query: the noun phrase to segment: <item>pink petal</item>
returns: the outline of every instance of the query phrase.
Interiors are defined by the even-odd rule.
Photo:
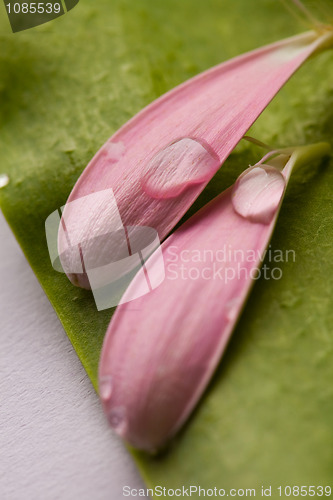
[[[319,35],[313,31],[256,50],[221,64],[180,85],[152,103],[121,128],[98,152],[81,175],[68,199],[68,203],[96,192],[112,189],[115,197],[123,226],[151,226],[158,231],[161,240],[165,237],[191,205],[252,124],[279,90],[306,59],[321,47],[332,42],[332,33]],[[91,261],[101,250],[97,236],[111,231],[112,215],[103,203],[103,198],[94,205],[82,203],[80,209],[74,204],[67,204],[63,215],[65,223],[60,226],[58,244],[64,270],[74,284],[89,288],[89,282],[85,273],[76,273],[81,266],[80,254],[76,248],[68,249],[68,240],[78,241],[89,238],[93,240],[89,248]]]
[[[274,166],[261,165],[248,169],[235,184],[203,208],[162,244],[166,277],[160,286],[141,298],[118,306],[107,331],[102,352],[99,371],[100,393],[105,411],[116,432],[135,447],[150,451],[158,449],[175,433],[188,417],[205,389],[224,351],[251,287],[272,233],[291,171],[295,163],[301,164],[328,153],[328,145],[321,144],[295,150],[290,159],[283,155],[271,161]],[[149,277],[160,274],[160,261],[154,253],[146,264]],[[124,303],[142,286],[142,273],[135,277],[124,296]],[[286,165],[282,172],[277,167]]]

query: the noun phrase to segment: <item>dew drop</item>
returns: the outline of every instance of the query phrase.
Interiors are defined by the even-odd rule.
[[[230,321],[234,321],[238,316],[241,306],[241,300],[238,298],[237,298],[230,300],[226,305],[226,318]]]
[[[103,152],[107,157],[107,159],[113,162],[118,161],[123,155],[125,151],[125,146],[121,141],[117,142],[113,142],[109,140],[102,148]]]
[[[104,377],[100,377],[99,384],[99,393],[101,398],[105,401],[109,400],[111,396],[112,392],[112,377],[110,376],[102,376]]]
[[[125,407],[114,407],[109,413],[108,417],[111,427],[116,431],[118,435],[124,437],[125,434],[128,426],[126,416],[126,411]]]
[[[2,188],[6,186],[6,184],[7,186],[10,180],[7,174],[0,174],[0,188]]]
[[[272,220],[278,208],[285,189],[286,183],[284,176],[278,169],[269,165],[263,165],[251,167],[244,172],[237,180],[234,187],[232,195],[232,202],[234,210],[243,217],[253,222],[267,224]]]
[[[219,157],[207,146],[205,146],[200,142],[190,138],[183,138],[165,147],[160,151],[149,161],[142,178],[142,185],[143,189],[149,196],[159,199],[166,199],[176,197],[188,187],[192,185],[201,184],[208,182],[220,165]]]

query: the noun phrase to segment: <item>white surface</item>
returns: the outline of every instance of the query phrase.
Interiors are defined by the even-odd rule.
[[[116,500],[124,498],[121,489],[126,485],[136,488],[144,487],[131,457],[123,445],[109,429],[96,394],[59,321],[0,212],[0,425],[0,500]]]

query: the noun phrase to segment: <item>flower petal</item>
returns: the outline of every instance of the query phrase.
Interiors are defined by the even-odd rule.
[[[258,172],[252,167],[232,186],[193,216],[162,244],[166,274],[166,278],[160,286],[141,298],[119,305],[110,323],[104,342],[99,369],[100,393],[106,415],[117,433],[135,447],[151,451],[158,449],[174,434],[185,421],[203,393],[225,349],[262,260],[275,224],[292,168],[329,153],[329,147],[326,143],[297,149],[290,157],[284,154],[270,161],[271,165],[259,165],[264,174]],[[150,277],[160,273],[160,261],[154,253],[146,263]],[[136,289],[142,286],[143,273],[135,277],[124,296],[124,302],[135,294]],[[241,209],[248,198],[251,203],[250,211]],[[261,177],[268,171],[268,181],[264,185]],[[251,186],[251,192],[244,188],[244,178]],[[276,166],[285,165],[282,174]]]
[[[80,210],[74,201],[92,194],[112,189],[123,225],[128,226],[140,225],[154,227],[162,240],[182,217],[252,124],[287,80],[309,56],[332,42],[332,32],[321,33],[309,32],[259,49],[223,63],[203,73],[172,90],[148,106],[127,123],[105,144],[91,161],[75,185],[63,213],[63,224],[60,225],[58,243],[60,258],[65,255],[62,262],[65,272],[75,285],[89,288],[89,281],[85,272],[77,273],[75,269],[81,269],[81,256],[75,247],[68,249],[68,241],[81,241],[91,237],[89,262],[100,252],[98,235],[112,232],[111,224],[114,218],[104,203],[103,195],[95,204],[80,204]]]

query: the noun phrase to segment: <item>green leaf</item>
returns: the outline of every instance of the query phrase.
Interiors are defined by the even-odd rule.
[[[81,1],[74,10],[60,18],[30,31],[0,36],[0,123],[1,173],[7,173],[11,182],[0,190],[1,207],[31,265],[59,316],[92,382],[96,386],[98,360],[104,333],[113,311],[97,312],[90,292],[74,288],[64,275],[54,272],[48,258],[44,229],[45,218],[63,204],[80,173],[96,151],[119,126],[159,95],[202,70],[240,53],[293,34],[302,29],[278,2],[238,0],[168,0],[164,2],[153,0],[100,0],[96,2]],[[258,280],[225,356],[206,394],[191,420],[164,455],[156,458],[133,452],[142,473],[149,485],[161,485],[171,488],[194,484],[209,488],[257,488],[257,496],[262,485],[326,485],[332,480],[333,410],[333,223],[333,171],[328,162],[294,173],[271,245],[272,250],[295,250],[296,262],[265,263],[271,267],[280,266],[284,276],[279,280]],[[333,140],[333,54],[325,53],[308,62],[282,91],[257,122],[251,133],[263,141],[280,147]],[[238,174],[260,156],[253,145],[244,144],[238,147],[191,209],[188,216],[234,181]],[[8,32],[8,20],[3,17],[0,22],[0,33]]]

